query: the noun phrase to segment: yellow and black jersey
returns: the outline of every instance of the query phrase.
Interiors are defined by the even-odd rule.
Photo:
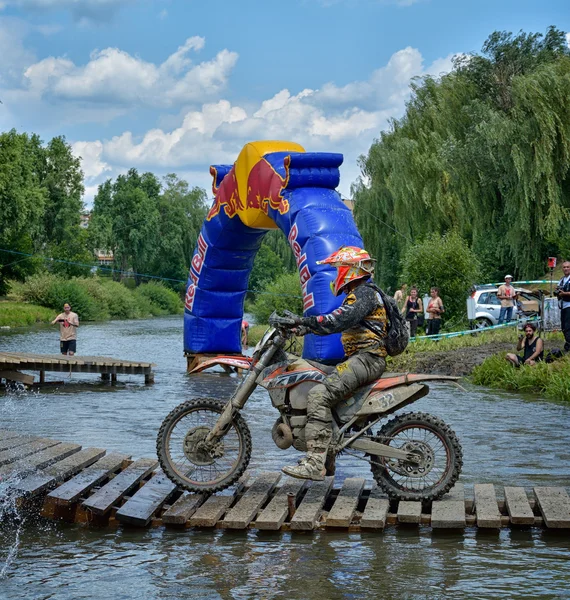
[[[342,332],[341,339],[346,356],[350,356],[358,352],[365,351],[385,357],[387,353],[383,341],[387,334],[387,322],[386,311],[380,294],[370,285],[362,284],[352,290],[345,299],[341,307],[326,315],[304,318],[302,323],[317,335],[327,335]]]

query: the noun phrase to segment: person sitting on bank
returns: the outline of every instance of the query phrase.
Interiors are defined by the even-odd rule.
[[[410,333],[410,337],[415,337],[417,331],[419,316],[423,314],[423,308],[422,301],[418,296],[418,292],[417,287],[414,286],[410,288],[410,295],[406,297],[404,305],[402,309],[402,314],[404,314],[407,322]]]
[[[71,307],[69,303],[65,303],[63,308],[64,312],[59,314],[50,324],[60,323],[60,351],[62,355],[66,355],[73,356],[76,352],[77,328],[79,325],[78,315],[71,311]]]
[[[501,305],[498,323],[499,325],[511,321],[514,307],[518,295],[515,290],[515,289],[512,285],[513,275],[505,275],[505,283],[498,288],[497,297],[500,301]]]
[[[506,355],[506,359],[518,367],[525,365],[533,366],[538,362],[543,360],[544,352],[544,347],[543,340],[536,335],[537,328],[536,324],[528,322],[524,327],[524,333],[519,336],[517,347],[517,351],[524,350],[522,356],[516,354],[510,353]]]
[[[430,295],[431,297],[426,310],[428,314],[427,319],[426,335],[435,335],[439,334],[441,326],[441,315],[444,311],[443,303],[439,295],[439,288],[433,286],[430,291]]]

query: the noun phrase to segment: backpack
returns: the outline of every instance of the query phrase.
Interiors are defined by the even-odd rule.
[[[389,356],[396,356],[402,353],[407,347],[409,340],[409,331],[404,317],[399,310],[396,302],[393,297],[387,295],[375,284],[371,282],[367,284],[380,294],[385,307],[388,324],[387,331],[387,336],[384,341],[385,348]]]

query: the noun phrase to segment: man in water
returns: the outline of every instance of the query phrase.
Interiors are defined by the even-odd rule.
[[[59,314],[52,322],[51,325],[59,323],[60,327],[60,351],[62,355],[66,355],[73,356],[76,351],[77,329],[79,326],[79,322],[78,315],[71,311],[71,307],[69,303],[65,303],[63,308],[64,312]]]
[[[380,294],[371,281],[375,262],[365,250],[355,247],[342,247],[319,264],[330,264],[337,267],[337,276],[331,288],[336,297],[343,291],[346,297],[341,307],[326,315],[299,318],[298,334],[303,335],[310,332],[319,335],[326,335],[342,332],[341,339],[346,357],[345,361],[337,365],[333,373],[311,389],[307,399],[307,424],[305,429],[307,453],[296,465],[286,466],[281,470],[289,476],[320,481],[324,479],[327,452],[332,439],[332,408],[352,394],[356,389],[381,377],[386,367],[384,339],[387,334],[386,310]]]
[[[524,327],[524,335],[520,335],[517,346],[517,351],[524,350],[522,357],[516,354],[510,353],[506,355],[506,359],[512,363],[517,367],[524,365],[532,366],[543,359],[544,353],[544,347],[542,339],[536,335],[537,327],[535,323],[529,322]]]

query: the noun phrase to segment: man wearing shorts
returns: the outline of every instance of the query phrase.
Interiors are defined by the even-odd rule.
[[[78,315],[71,311],[71,306],[67,303],[63,306],[64,312],[59,314],[52,322],[52,324],[60,323],[60,351],[62,355],[66,355],[73,356],[76,351],[77,329],[79,326],[79,322]]]

